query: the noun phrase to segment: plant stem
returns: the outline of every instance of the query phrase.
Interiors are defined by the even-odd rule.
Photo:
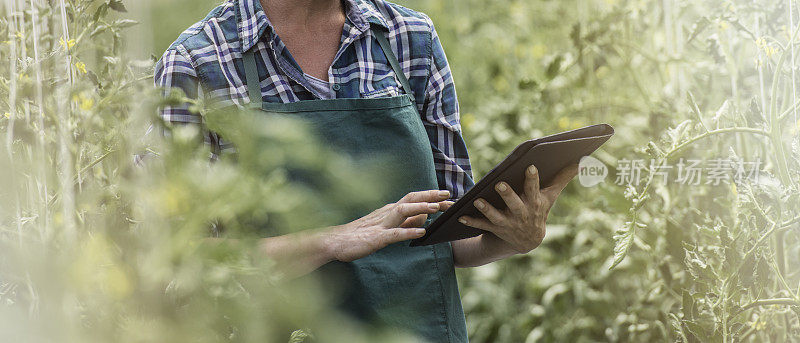
[[[704,133],[694,137],[678,145],[672,149],[666,154],[667,158],[671,157],[675,153],[689,145],[697,141],[701,140],[710,136],[719,134],[735,132],[746,133],[751,133],[755,134],[762,135],[769,137],[769,133],[761,129],[745,127],[734,127],[728,128],[719,129],[708,131]]]
[[[794,39],[790,39],[789,46],[791,53],[791,77],[792,95],[793,103],[797,103],[796,94],[795,66],[795,58],[794,43]],[[787,0],[789,11],[789,19],[790,27],[794,28],[793,13],[793,0]],[[797,125],[798,120],[797,115],[796,106],[792,106],[792,111],[794,114],[794,125]]]
[[[781,121],[785,120],[788,116],[789,114],[794,112],[796,116],[796,112],[795,110],[800,104],[800,100],[796,100],[793,104],[793,105],[788,108],[780,115],[779,114],[778,120]],[[797,121],[797,119],[794,120]]]
[[[769,299],[760,299],[753,302],[743,307],[742,311],[755,307],[761,306],[772,305],[797,306],[800,306],[800,302],[790,298],[773,298]]]
[[[785,185],[794,187],[794,182],[791,178],[788,168],[788,163],[785,154],[785,149],[782,140],[781,124],[778,115],[778,89],[781,72],[788,52],[784,48],[775,67],[773,75],[772,85],[770,94],[771,98],[770,107],[770,131],[770,139],[772,142],[778,168],[782,183]],[[790,39],[794,41],[800,31],[800,27],[794,29]]]
[[[690,103],[692,112],[695,116],[698,122],[702,125],[706,132],[707,132],[711,131],[702,119],[702,115],[700,110],[697,104],[691,91],[687,91],[687,96]]]
[[[78,185],[79,180],[78,176],[87,172],[91,168],[103,161],[106,158],[116,150],[111,149],[104,154],[99,157],[89,164],[84,167],[78,172],[76,176],[74,176],[73,183],[72,185]],[[54,204],[59,198],[59,194],[55,194],[47,203],[48,208]]]
[[[775,239],[776,249],[775,253],[775,257],[778,269],[779,275],[781,278],[785,273],[785,254],[784,241],[785,231],[781,231],[775,234]]]
[[[762,120],[766,121],[766,117],[764,117],[764,114],[767,109],[767,102],[766,104],[767,98],[765,88],[765,80],[764,76],[763,65],[759,63],[757,64],[759,84],[759,89],[761,97],[761,112]],[[758,38],[761,34],[760,29],[761,18],[757,15],[755,22],[755,33]]]
[[[8,28],[9,35],[13,37],[10,45],[11,55],[11,63],[9,63],[9,77],[10,81],[9,96],[9,115],[6,136],[6,150],[8,157],[8,162],[13,166],[14,156],[12,148],[14,137],[14,126],[16,122],[17,112],[16,106],[17,100],[17,86],[16,82],[17,76],[17,63],[16,36],[11,34],[17,32],[16,27],[13,23],[16,23],[16,13],[14,3],[8,0],[5,3],[6,10],[12,20],[12,24]],[[17,189],[13,189],[15,201],[15,218],[18,240],[18,244],[22,246],[22,226],[21,209],[19,193]],[[12,188],[16,188],[16,174],[13,170],[10,174]]]
[[[56,93],[58,94],[59,122],[58,121],[59,142],[59,151],[58,156],[59,162],[61,190],[63,195],[62,210],[64,225],[68,246],[71,246],[71,244],[77,236],[74,219],[75,209],[75,199],[72,182],[72,175],[73,169],[71,152],[69,148],[70,138],[69,131],[71,107],[69,103],[69,88],[67,85],[60,85]],[[62,36],[65,41],[65,53],[67,65],[65,70],[69,81],[69,86],[73,84],[71,63],[72,64],[71,52],[69,48],[69,37],[68,22],[64,0],[60,0],[60,9],[62,25]]]
[[[41,235],[49,231],[49,211],[46,205],[48,198],[48,194],[47,177],[46,172],[48,167],[46,155],[47,154],[46,143],[44,138],[45,114],[44,112],[45,104],[43,96],[43,88],[41,64],[39,53],[39,40],[41,36],[39,30],[39,25],[38,8],[34,0],[30,0],[31,11],[33,50],[34,58],[33,65],[36,79],[35,86],[35,93],[38,112],[38,123],[40,131],[37,136],[39,164],[38,177],[43,186],[38,187],[40,200],[38,202],[39,208],[39,212],[43,219],[43,222],[39,231]]]

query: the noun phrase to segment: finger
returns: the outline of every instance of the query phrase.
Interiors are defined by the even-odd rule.
[[[426,230],[423,228],[393,228],[391,229],[383,230],[380,238],[382,243],[386,245],[411,239],[415,239],[424,236]]]
[[[523,218],[527,212],[527,208],[525,204],[522,200],[513,190],[506,182],[500,182],[494,187],[504,201],[511,212],[513,214],[519,218]]]
[[[530,165],[526,170],[526,176],[524,186],[525,196],[529,202],[536,197],[540,190],[538,169],[534,165]]]
[[[388,227],[396,227],[403,223],[407,218],[422,214],[431,214],[437,212],[439,209],[439,203],[429,203],[423,202],[421,203],[397,203],[392,206],[389,213],[386,218],[389,221],[385,223]]]
[[[407,203],[430,202],[437,202],[448,199],[450,196],[450,192],[446,190],[427,190],[425,191],[421,191],[413,192],[409,193],[399,200],[398,203]]]
[[[424,224],[427,219],[427,214],[421,214],[409,218],[404,221],[399,227],[406,228],[420,227]]]
[[[479,198],[474,202],[474,206],[490,221],[494,224],[500,226],[505,226],[507,222],[507,217],[503,214],[493,206],[483,199]]]
[[[496,234],[502,230],[502,228],[496,225],[485,219],[479,218],[475,218],[467,216],[461,216],[458,220],[460,223],[468,226],[491,232]]]
[[[441,201],[443,202],[439,202],[440,209],[439,210],[443,212],[448,210],[454,203],[453,201]]]
[[[542,191],[549,197],[551,201],[555,200],[569,183],[578,173],[578,165],[574,164],[563,169],[555,176],[552,184]]]
[[[401,227],[409,228],[412,227],[422,227],[427,219],[427,214],[419,214],[421,215],[414,216],[406,219],[404,223],[399,226]],[[455,203],[451,201],[443,201],[438,203],[439,205],[439,211],[445,211],[451,207]]]

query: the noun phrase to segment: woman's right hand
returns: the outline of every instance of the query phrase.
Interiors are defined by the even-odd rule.
[[[397,202],[386,205],[361,218],[346,224],[332,227],[325,231],[325,245],[328,251],[330,259],[348,262],[367,256],[384,247],[393,243],[421,237],[425,234],[425,229],[420,227],[424,222],[428,214],[433,214],[440,210],[444,211],[453,203],[447,200],[451,194],[447,191],[430,190],[409,193]]]

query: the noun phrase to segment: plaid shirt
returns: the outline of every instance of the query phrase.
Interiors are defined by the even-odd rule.
[[[440,189],[450,190],[453,198],[460,198],[473,184],[469,159],[461,131],[457,98],[451,73],[442,47],[430,18],[423,14],[383,0],[345,0],[346,21],[343,27],[340,46],[328,74],[337,98],[367,98],[392,96],[402,93],[402,89],[382,51],[373,48],[374,37],[369,25],[378,25],[388,30],[390,43],[410,83],[417,106],[430,141]],[[241,56],[243,51],[253,48],[263,64],[259,63],[260,84],[264,102],[286,103],[320,98],[273,29],[258,0],[227,0],[204,19],[185,30],[164,54],[155,67],[155,84],[168,92],[170,87],[179,87],[190,98],[203,97],[205,101],[223,106],[233,105],[242,107],[249,102]],[[167,123],[202,123],[201,117],[189,111],[187,105],[163,107],[160,114]],[[206,142],[212,145],[212,151],[230,151],[233,147],[222,138],[211,132],[206,135]]]

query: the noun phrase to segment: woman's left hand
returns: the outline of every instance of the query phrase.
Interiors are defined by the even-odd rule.
[[[506,182],[500,182],[495,185],[495,189],[504,200],[507,206],[505,210],[499,210],[481,198],[475,200],[474,205],[487,219],[463,216],[458,219],[462,224],[481,229],[492,233],[504,241],[517,253],[527,253],[540,245],[545,236],[546,230],[546,221],[550,210],[560,193],[577,173],[579,167],[575,165],[563,169],[558,173],[550,186],[540,190],[538,170],[532,165],[527,169],[523,195],[516,194]]]

